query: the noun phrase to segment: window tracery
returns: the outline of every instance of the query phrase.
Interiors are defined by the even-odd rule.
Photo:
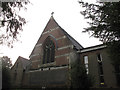
[[[45,41],[43,48],[44,53],[43,56],[43,64],[54,62],[55,46],[54,43],[50,38],[49,36]]]

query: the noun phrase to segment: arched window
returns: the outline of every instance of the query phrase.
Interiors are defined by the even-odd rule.
[[[50,38],[49,36],[45,41],[43,48],[44,51],[43,56],[43,64],[48,63],[54,62],[55,46],[54,43]]]

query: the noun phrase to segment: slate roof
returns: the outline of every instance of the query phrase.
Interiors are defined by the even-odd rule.
[[[30,65],[31,62],[27,59],[20,56],[19,56],[15,63],[14,66],[12,68],[16,65],[15,64],[17,64],[18,60],[22,65],[22,68],[25,69],[26,69],[27,66]]]
[[[30,65],[31,62],[27,59],[20,56],[17,58],[20,59],[23,67],[25,70],[27,66]]]
[[[87,47],[83,49],[82,49],[79,51],[77,52],[83,53],[84,52],[88,52],[98,50],[106,48],[108,46],[105,44],[98,44],[100,45],[90,46],[92,47]]]

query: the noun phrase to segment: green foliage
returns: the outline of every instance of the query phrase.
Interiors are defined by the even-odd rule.
[[[120,41],[114,41],[110,43],[108,43],[107,47],[108,45],[110,57],[112,61],[113,66],[114,65],[118,65],[116,64],[120,65]]]
[[[29,2],[29,0],[23,0],[23,2],[17,2],[17,0],[14,0],[14,2],[4,2],[0,1],[1,5],[0,6],[0,33],[1,31],[0,38],[0,44],[1,44],[5,43],[6,39],[8,41],[7,44],[9,47],[11,43],[12,44],[14,40],[17,40],[17,36],[22,29],[23,25],[27,23],[26,22],[25,18],[21,17],[18,13],[18,11],[20,11],[22,9],[26,9],[25,4],[26,6]]]
[[[79,64],[81,63],[77,61],[71,64],[71,72],[70,70],[71,78],[71,87],[74,88],[88,88],[92,86],[94,82],[94,78],[93,80],[92,76],[86,74],[86,70],[84,66],[85,65]]]
[[[120,40],[120,29],[119,31],[120,27],[120,2],[114,3],[116,2],[106,2],[102,3],[90,4],[83,2],[79,2],[81,6],[85,8],[85,10],[83,11],[81,11],[81,13],[85,18],[86,19],[90,19],[90,21],[88,22],[90,26],[90,27],[85,28],[85,31],[83,32],[92,32],[92,36],[93,36],[100,39],[101,41],[106,42],[110,42],[116,40]]]
[[[117,80],[117,83],[119,87],[120,85],[120,41],[113,41],[115,42],[108,43],[108,52],[110,56],[111,61],[113,65],[115,68],[115,72]]]
[[[10,88],[11,84],[10,86],[10,79],[11,81],[10,76],[10,70],[6,68],[2,68],[2,87],[3,89],[8,88]]]
[[[5,56],[1,58],[2,64],[2,87],[3,89],[8,88],[6,89],[10,88],[10,69],[12,65],[10,58],[9,58],[6,56]]]
[[[2,62],[2,68],[5,68],[10,69],[12,65],[12,63],[10,59],[11,58],[6,57],[8,56],[4,56],[1,58]]]
[[[84,32],[92,32],[92,36],[93,36],[100,39],[100,40],[108,45],[109,52],[112,64],[114,65],[116,72],[115,70],[115,74],[116,74],[119,85],[120,85],[120,2],[105,2],[93,4],[89,4],[84,2],[79,2],[81,6],[85,8],[85,10],[83,11],[81,11],[81,13],[85,18],[86,19],[90,19],[90,22],[88,22],[90,26],[91,27],[86,28]]]

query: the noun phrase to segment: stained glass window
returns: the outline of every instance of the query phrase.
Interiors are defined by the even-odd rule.
[[[55,46],[54,43],[50,38],[49,36],[45,41],[43,48],[44,49],[43,60],[43,64],[48,63],[54,62]]]

